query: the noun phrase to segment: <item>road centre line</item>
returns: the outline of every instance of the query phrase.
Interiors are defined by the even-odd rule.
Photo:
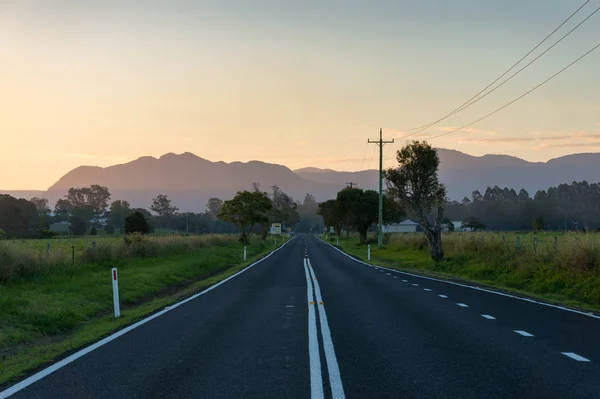
[[[423,288],[424,292],[425,291],[431,292],[432,290],[428,288]]]
[[[534,335],[522,330],[514,330],[514,332],[525,337],[534,337]]]
[[[327,319],[325,308],[323,304],[320,287],[310,261],[310,259],[307,259],[308,269],[313,279],[313,280],[317,302],[320,304],[318,310],[324,349],[332,395],[332,399],[343,399],[345,396],[341,379],[340,372]]]
[[[307,284],[308,314],[308,331],[309,353],[310,378],[311,392],[311,398],[316,399],[320,399],[324,398],[321,364],[319,350],[318,334],[316,324],[316,319],[313,289],[313,285],[311,282],[311,278],[308,267],[308,262],[307,258],[304,258],[304,267]]]
[[[5,398],[11,396],[56,371],[62,368],[76,360],[139,327],[175,309],[180,306],[197,298],[213,290],[252,268],[270,257],[296,238],[293,238],[282,245],[265,256],[236,273],[200,292],[172,305],[137,322],[84,348],[40,371],[18,383],[0,392],[0,398]]]
[[[457,303],[458,306],[466,308],[467,306],[468,308],[468,305],[463,303]]]
[[[496,318],[490,315],[484,314],[481,315],[481,316],[486,319],[491,320],[495,320]]]
[[[560,353],[570,358],[580,362],[590,362],[590,360],[575,353],[571,352],[562,352]]]
[[[526,298],[489,289],[469,285],[447,280],[440,279],[398,270],[386,268],[388,270],[410,276],[453,285],[484,292],[519,300],[557,309],[578,314],[597,319],[600,319],[600,316],[590,312],[585,312],[574,309],[572,309],[562,306],[534,300],[535,299]],[[372,266],[372,265],[363,261],[354,258],[338,248],[337,248],[326,242],[317,236],[317,238],[334,249],[355,262],[368,266]]]
[[[444,299],[447,299],[448,297],[448,296],[441,294],[438,295],[438,296]]]

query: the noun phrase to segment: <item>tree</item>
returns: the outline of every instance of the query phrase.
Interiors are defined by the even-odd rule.
[[[316,201],[315,197],[308,193],[307,193],[304,198],[303,202],[298,204],[297,209],[300,218],[298,224],[294,227],[296,231],[302,232],[315,231],[321,230],[323,223],[323,218],[317,213],[319,205]],[[326,226],[328,230],[330,226]]]
[[[84,189],[84,191],[86,198],[86,205],[90,206],[93,211],[95,218],[99,218],[106,210],[108,206],[108,202],[111,197],[109,190],[106,186],[102,186],[97,184],[94,184],[89,187]]]
[[[67,220],[74,207],[73,206],[67,199],[60,199],[56,202],[54,210],[55,216],[55,217],[58,221]]]
[[[349,225],[355,227],[359,234],[360,241],[361,245],[367,242],[367,233],[370,226],[378,220],[378,213],[379,195],[376,191],[370,190],[363,191],[362,189],[354,188],[346,188],[338,192],[336,201],[340,211]]]
[[[341,235],[343,220],[342,216],[337,204],[337,201],[332,199],[319,204],[317,213],[323,218],[326,230],[329,232],[330,227],[333,227],[337,236]]]
[[[487,226],[476,218],[474,217],[467,217],[461,224],[461,228],[468,228],[473,230],[474,231],[484,230]]]
[[[455,230],[454,225],[450,219],[448,218],[444,218],[442,221],[442,223],[448,226],[448,232],[454,232]]]
[[[218,198],[214,197],[209,199],[206,206],[208,214],[214,219],[217,219],[217,217],[221,211],[223,204],[223,200],[222,200]]]
[[[178,209],[177,207],[171,205],[171,201],[167,195],[161,194],[154,198],[153,199],[150,209],[157,214],[162,217],[172,217]]]
[[[532,226],[534,231],[538,232],[539,231],[543,230],[544,226],[544,218],[542,217],[538,217],[534,219]]]
[[[35,205],[38,212],[40,226],[47,228],[49,223],[49,219],[50,209],[48,206],[48,199],[44,198],[34,197],[29,200]]]
[[[114,227],[117,227],[122,230],[124,225],[124,221],[126,217],[132,214],[132,210],[128,201],[120,200],[116,200],[111,203],[110,208],[110,216],[111,220],[110,225],[113,226],[113,233],[114,231]]]
[[[136,210],[133,214],[125,218],[125,233],[129,234],[137,232],[142,234],[146,234],[150,232],[151,228],[143,213]]]
[[[277,222],[281,223],[285,226],[291,226],[296,224],[301,219],[297,210],[297,205],[292,198],[281,190],[278,186],[274,185],[272,188],[272,196],[271,194],[272,207],[268,214],[269,222],[273,223]]]
[[[431,246],[431,256],[433,260],[438,261],[442,260],[444,255],[441,236],[441,222],[443,218],[444,210],[443,205],[446,198],[446,190],[444,185],[439,182],[438,171],[440,160],[436,150],[425,142],[414,141],[397,151],[398,168],[385,171],[385,178],[387,182],[389,192],[396,197],[405,208],[410,208],[416,215]],[[426,216],[435,206],[438,210],[434,221],[430,222]]]
[[[400,203],[394,200],[393,196],[388,193],[384,193],[383,200],[383,220],[384,224],[395,223],[400,222],[406,218],[406,213],[400,204]]]
[[[0,194],[0,225],[4,231],[8,236],[33,236],[39,225],[39,218],[37,208],[33,203],[24,199],[18,199],[9,195],[4,194]]]
[[[218,216],[219,219],[229,222],[235,226],[240,230],[240,242],[249,243],[248,234],[257,223],[268,223],[268,218],[267,213],[272,207],[272,203],[266,193],[254,191],[252,192],[244,191],[239,193],[232,199],[224,202],[221,211]]]

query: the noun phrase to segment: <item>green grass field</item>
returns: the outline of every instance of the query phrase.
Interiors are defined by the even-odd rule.
[[[515,233],[450,233],[442,235],[446,260],[438,263],[432,261],[427,241],[422,233],[390,235],[381,250],[377,249],[376,238],[371,236],[372,263],[383,265],[404,270],[412,270],[452,279],[457,278],[523,294],[554,302],[589,310],[600,311],[600,234],[592,233],[587,234],[575,233],[560,234],[546,233],[531,234]],[[363,259],[367,259],[367,245],[359,245],[358,238],[340,239],[340,247],[347,252]],[[335,245],[335,239],[330,237],[329,241]],[[517,248],[517,237],[520,243]]]
[[[148,237],[132,244],[144,248],[147,253],[133,252],[134,257],[110,258],[120,254],[132,255],[122,251],[123,238],[97,240],[97,250],[114,249],[108,256],[91,256],[91,262],[71,264],[57,263],[42,269],[36,268],[33,274],[18,274],[0,283],[0,385],[20,376],[25,372],[50,361],[65,352],[89,343],[181,298],[189,295],[234,273],[275,248],[274,242],[254,240],[247,248],[248,261],[243,262],[243,247],[234,236],[213,236],[191,237]],[[39,251],[40,247],[44,249],[42,260],[46,260],[45,243],[49,240],[37,240],[28,242],[4,242],[0,244],[14,253],[24,254]],[[115,320],[112,314],[112,288],[110,269],[116,266],[119,271],[119,286],[122,309],[122,318]],[[73,242],[87,246],[88,238],[59,243],[69,248]]]

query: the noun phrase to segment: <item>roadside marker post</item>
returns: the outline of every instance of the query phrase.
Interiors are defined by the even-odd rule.
[[[337,246],[339,246],[339,236],[337,239]]]
[[[368,260],[371,260],[371,245],[368,245]]]
[[[118,279],[117,268],[112,268],[111,272],[113,292],[114,313],[114,317],[116,318],[120,317],[120,305],[119,300]]]
[[[246,246],[244,246],[243,259],[245,262],[247,258],[247,250]]]

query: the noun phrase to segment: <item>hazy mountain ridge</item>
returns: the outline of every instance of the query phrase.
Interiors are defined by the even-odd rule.
[[[320,201],[332,198],[349,182],[358,183],[359,187],[367,189],[377,189],[378,170],[348,172],[310,167],[293,171],[285,166],[258,161],[242,162],[213,162],[187,152],[180,155],[169,153],[157,158],[146,156],[127,163],[107,167],[79,166],[63,176],[45,192],[37,190],[0,191],[19,197],[45,196],[52,204],[66,193],[68,188],[99,184],[108,186],[114,199],[128,200],[136,207],[149,207],[153,197],[159,194],[167,194],[182,211],[202,211],[209,197],[230,198],[239,190],[250,189],[255,181],[266,191],[275,184],[298,200],[302,200],[306,193],[311,193]],[[547,162],[529,162],[513,156],[492,154],[481,156],[473,156],[454,150],[438,149],[441,161],[439,178],[446,184],[450,198],[458,200],[470,195],[473,190],[484,191],[486,187],[495,185],[517,189],[524,188],[533,196],[536,191],[563,183],[585,180],[592,182],[600,182],[600,153],[575,154],[552,159]]]

